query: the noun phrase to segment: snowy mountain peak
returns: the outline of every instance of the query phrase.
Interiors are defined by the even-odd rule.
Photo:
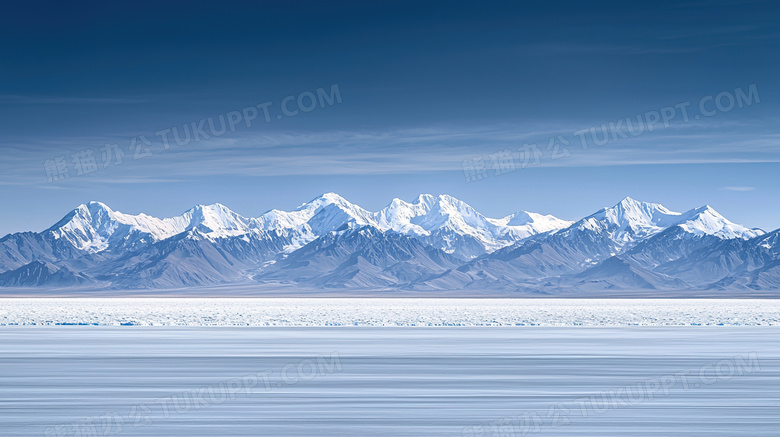
[[[176,222],[179,226],[184,225],[185,230],[195,229],[208,238],[221,238],[245,234],[251,231],[251,220],[239,215],[223,205],[218,203],[208,205],[197,205],[193,208],[189,210],[180,218],[171,219],[171,221]]]
[[[331,206],[337,208],[351,216],[357,220],[365,223],[362,224],[369,224],[367,218],[371,214],[362,208],[350,202],[341,196],[335,193],[330,192],[321,195],[298,207],[295,211],[309,212],[315,214]]]
[[[58,228],[65,226],[74,221],[91,222],[98,222],[102,220],[112,220],[114,213],[107,205],[96,201],[91,201],[77,207],[51,228],[51,229]]]
[[[423,204],[431,204],[436,201],[436,196],[429,194],[420,194],[417,199],[414,203]]]
[[[307,244],[322,235],[352,224],[359,226],[376,225],[372,213],[348,201],[336,193],[329,192],[319,196],[291,211],[271,210],[254,220],[255,225],[263,230],[280,232],[290,237],[293,242],[285,248],[285,252],[289,253]]]
[[[690,233],[696,235],[712,235],[722,239],[728,239],[739,238],[747,240],[764,234],[765,232],[760,229],[750,229],[734,223],[728,220],[709,205],[705,205],[694,209],[682,215],[682,220],[676,225]]]
[[[568,227],[571,223],[554,217],[531,213],[514,214],[500,219],[488,218],[463,201],[448,195],[420,194],[412,204],[395,198],[388,206],[376,213],[376,221],[381,229],[390,229],[400,233],[416,236],[431,244],[448,252],[473,257],[511,244],[518,240],[540,233]]]
[[[468,211],[473,209],[470,205],[452,196],[444,194],[437,195],[427,194],[420,194],[412,204],[409,204],[399,199],[393,199],[396,201],[410,205],[416,205],[424,208],[429,211],[435,208],[446,211]]]
[[[700,215],[705,214],[720,217],[724,217],[709,205],[705,205],[691,210],[685,215],[695,216],[693,215]]]
[[[577,229],[590,231],[607,232],[610,238],[620,246],[630,242],[637,241],[654,235],[673,226],[677,226],[689,233],[696,235],[712,235],[722,239],[740,238],[747,239],[764,234],[761,229],[751,229],[732,223],[708,205],[703,206],[684,213],[672,211],[660,204],[638,201],[627,196],[613,207],[603,209],[594,214],[583,219],[576,224]]]
[[[611,208],[604,209],[604,217],[613,222],[622,226],[632,226],[636,227],[653,226],[668,226],[676,218],[681,214],[678,212],[672,211],[660,204],[640,201],[627,197]]]
[[[614,206],[625,205],[638,205],[647,204],[650,202],[646,202],[635,199],[629,196],[625,196],[617,205]]]
[[[626,197],[613,207],[604,208],[593,214],[581,220],[575,224],[577,229],[585,231],[605,231],[616,244],[621,245],[653,235],[674,224],[678,221],[681,214],[670,210],[660,204],[639,201],[632,198]]]
[[[251,220],[240,216],[221,204],[197,205],[180,216],[162,219],[142,214],[136,215],[124,214],[113,210],[101,202],[92,201],[79,206],[48,230],[55,239],[64,239],[80,250],[95,253],[119,246],[132,246],[146,242],[160,241],[196,227],[206,236],[213,238],[244,234],[249,231]]]
[[[86,204],[80,206],[85,207],[88,209],[88,210],[92,212],[101,211],[114,212],[107,205],[101,202],[97,201],[90,201]]]
[[[210,205],[199,204],[184,213],[185,216],[189,215],[194,218],[201,219],[209,217],[240,217],[240,216],[225,206],[219,203],[209,204]]]
[[[520,226],[535,222],[531,212],[523,211],[519,211],[506,217],[506,224],[513,226]]]
[[[122,214],[113,211],[103,203],[94,201],[80,205],[53,226],[45,231],[58,240],[61,239],[67,241],[77,249],[89,252],[98,252],[109,248],[109,241],[114,233],[123,228],[129,229],[133,220]]]
[[[554,216],[525,211],[519,211],[500,220],[508,226],[515,227],[531,227],[539,233],[547,232],[553,230],[563,229],[570,226],[573,222],[560,219]]]
[[[376,218],[380,226],[402,232],[409,231],[421,235],[426,235],[435,230],[445,228],[472,233],[474,227],[485,227],[489,224],[488,220],[466,203],[449,195],[442,195],[420,194],[415,203],[409,203],[396,199],[387,207],[377,213]]]
[[[354,207],[354,205],[338,194],[332,192],[328,192],[316,197],[310,201],[299,206],[296,210],[320,209],[332,204],[349,208]]]
[[[670,216],[676,216],[680,214],[670,210],[660,204],[639,201],[629,197],[625,197],[618,204],[611,208],[607,208],[608,214],[613,214],[618,220],[623,219],[629,224],[640,223],[657,225]]]

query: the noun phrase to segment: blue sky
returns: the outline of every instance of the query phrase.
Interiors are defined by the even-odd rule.
[[[121,211],[166,216],[178,214],[196,204],[220,202],[245,215],[256,216],[271,208],[291,209],[321,193],[332,190],[369,209],[379,209],[396,196],[410,200],[420,193],[448,193],[494,217],[522,209],[575,219],[629,196],[684,210],[708,203],[737,223],[768,229],[780,228],[780,147],[778,134],[780,5],[772,1],[612,2],[229,2],[135,3],[132,7],[102,2],[7,2],[0,17],[0,196],[3,206],[0,233],[44,229],[80,203],[98,199]],[[242,114],[233,131],[165,148],[156,132],[226,118],[236,111]],[[675,116],[633,136],[608,127],[626,119],[645,120],[672,108]],[[482,179],[469,182],[464,167],[480,160],[487,166]],[[509,149],[514,167],[494,167],[490,156]],[[544,155],[522,166],[524,145],[536,144]],[[76,165],[74,157],[91,150],[98,168]],[[321,88],[331,98],[334,84],[340,98],[308,106]],[[247,127],[243,108],[261,106],[258,117]],[[600,135],[603,124],[611,140],[599,146],[588,129]],[[115,144],[124,154],[121,160],[109,158],[107,144]],[[68,178],[51,165],[58,160],[68,169]],[[547,150],[551,137],[560,143]]]

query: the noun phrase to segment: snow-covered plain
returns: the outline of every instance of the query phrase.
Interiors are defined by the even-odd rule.
[[[285,327],[368,326],[411,327],[446,326],[687,326],[693,325],[762,326],[780,326],[780,300],[764,299],[506,299],[418,298],[92,298],[7,298],[0,300],[0,326],[19,325],[96,325],[189,326],[276,326]]]

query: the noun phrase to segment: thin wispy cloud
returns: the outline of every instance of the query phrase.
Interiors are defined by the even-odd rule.
[[[136,161],[131,154],[124,157],[121,165],[110,165],[84,177],[73,175],[62,183],[88,179],[105,184],[182,182],[198,176],[240,175],[253,176],[407,174],[448,171],[462,171],[464,160],[482,156],[490,166],[490,154],[509,150],[516,154],[526,144],[535,144],[545,156],[534,167],[587,167],[604,166],[780,162],[780,139],[777,134],[754,132],[748,137],[742,132],[743,127],[689,125],[690,129],[662,130],[583,149],[571,133],[582,126],[560,123],[545,130],[533,125],[441,126],[426,128],[366,131],[268,132],[256,136],[247,131],[240,136],[218,137],[182,146],[174,144],[166,151],[158,144],[153,147],[154,155]],[[91,146],[97,158],[102,166],[100,148],[110,140],[76,138],[72,142],[62,139],[40,150],[17,146],[7,149],[5,165],[1,163],[0,184],[13,185],[46,181],[44,163],[59,155],[72,163],[72,154]],[[558,135],[568,137],[570,156],[553,160],[547,147],[549,139]]]

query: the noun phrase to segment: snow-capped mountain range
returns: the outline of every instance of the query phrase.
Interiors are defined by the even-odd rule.
[[[768,233],[733,223],[707,205],[680,214],[661,205],[627,198],[575,222],[523,210],[499,219],[484,216],[466,203],[448,195],[421,195],[411,203],[396,198],[380,211],[370,212],[334,193],[324,194],[291,211],[271,210],[256,218],[244,217],[219,204],[197,206],[176,217],[164,218],[120,213],[97,201],[80,205],[52,227],[40,233],[28,232],[11,234],[0,239],[0,287],[36,287],[171,288],[225,284],[292,285],[313,288],[381,290],[395,289],[428,291],[445,290],[559,293],[580,290],[608,289],[703,290],[741,289],[764,290],[780,288],[780,251],[778,231]]]

